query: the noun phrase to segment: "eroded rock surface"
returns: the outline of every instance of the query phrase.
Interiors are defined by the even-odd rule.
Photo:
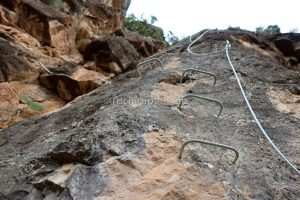
[[[99,86],[100,85],[90,80],[84,81],[78,81],[67,75],[63,74],[56,74],[54,75],[44,75],[40,76],[40,81],[43,86],[49,89],[51,89],[58,93],[58,96],[64,100],[69,101],[67,102],[71,101],[77,97],[87,93],[93,90]]]
[[[72,17],[58,11],[47,5],[43,3],[38,1],[28,0],[21,0],[16,2],[15,11],[18,16],[18,20],[17,25],[28,33],[34,37],[43,45],[51,46],[58,49],[62,53],[66,53],[71,51],[75,44],[75,37],[76,35],[72,27]]]
[[[140,55],[140,56],[145,57],[151,56],[152,55],[167,47],[166,43],[156,40],[154,40],[149,37],[144,37],[135,32],[130,31],[125,29],[124,34],[125,38],[132,44]]]
[[[297,200],[300,195],[300,180],[298,175],[282,161],[261,134],[245,105],[233,74],[226,59],[225,51],[218,55],[203,57],[196,57],[189,54],[185,48],[189,42],[189,37],[181,42],[182,48],[172,51],[174,55],[169,59],[164,59],[163,63],[166,67],[162,71],[158,64],[153,64],[153,68],[142,69],[142,77],[136,76],[136,70],[130,71],[111,79],[111,84],[104,84],[90,93],[77,98],[59,111],[22,122],[0,131],[0,173],[1,179],[0,191],[2,199],[162,199],[290,199]],[[292,103],[296,107],[299,84],[299,72],[287,68],[282,61],[285,56],[269,41],[257,38],[254,34],[246,32],[220,31],[215,30],[208,34],[203,41],[192,47],[193,51],[201,53],[212,52],[223,49],[228,39],[231,43],[230,55],[254,110],[272,139],[284,153],[296,166],[300,166],[300,153],[299,120],[294,113],[280,109],[283,103]],[[185,148],[181,161],[177,158],[181,144],[188,139],[202,139],[232,146],[238,150],[240,156],[236,164],[231,165],[234,155],[231,151],[201,144],[190,144]],[[216,99],[223,103],[224,109],[220,117],[215,117],[220,109],[214,103],[190,98],[183,101],[182,110],[178,110],[178,100],[188,94],[194,94]],[[211,77],[200,73],[192,74],[181,83],[178,78],[184,70],[193,67],[211,72],[218,78],[215,86]]]
[[[1,103],[0,108],[1,112],[0,117],[0,128],[6,128],[17,122],[22,121],[37,115],[41,115],[58,109],[64,106],[66,102],[58,97],[50,91],[38,85],[34,84],[19,82],[16,81],[12,82],[4,82],[0,84],[0,95]],[[42,106],[42,109],[35,109],[31,108],[29,104],[23,100],[29,98],[35,102]]]
[[[0,110],[3,114],[0,121],[1,128],[5,128],[15,122],[56,110],[65,105],[65,103],[73,100],[79,96],[86,94],[103,84],[109,83],[108,79],[117,74],[115,73],[110,74],[100,70],[98,66],[105,64],[105,55],[88,63],[83,63],[84,58],[78,51],[75,43],[83,40],[96,41],[103,37],[111,46],[109,53],[114,55],[125,69],[135,66],[138,61],[138,54],[135,49],[122,35],[117,37],[115,32],[122,33],[125,14],[130,2],[126,0],[102,1],[80,1],[66,0],[62,1],[58,0],[49,1],[19,0],[0,2],[0,74],[1,90],[5,91],[0,99],[5,99],[6,103],[12,103],[11,108],[7,108],[7,104],[3,104]],[[12,91],[27,90],[27,85],[36,86],[31,88],[35,94],[41,93],[41,97],[46,94],[51,96],[51,98],[36,102],[35,99],[25,94],[31,104],[44,104],[44,101],[49,103],[44,105],[44,111],[37,111],[33,109],[29,114],[21,115],[18,108],[20,103],[24,107],[23,96],[11,95]],[[90,13],[98,14],[102,12],[112,12],[113,18],[106,18],[102,15],[99,19]],[[42,87],[49,89],[41,92]],[[63,6],[64,9],[57,7],[57,5]],[[29,110],[33,107],[29,105]],[[17,84],[18,88],[14,88]]]
[[[92,41],[83,49],[82,53],[85,60],[92,60],[96,61],[95,70],[103,68],[108,68],[111,63],[113,63],[126,70],[129,68],[133,68],[138,62],[138,54],[135,49],[127,40],[122,37],[116,36],[108,36],[110,37],[105,37],[99,40]]]

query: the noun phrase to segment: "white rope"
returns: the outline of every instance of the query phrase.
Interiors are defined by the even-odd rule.
[[[278,148],[270,138],[269,136],[264,129],[261,124],[253,110],[249,102],[242,86],[235,69],[231,61],[228,50],[232,47],[227,39],[226,50],[227,59],[231,67],[236,79],[239,86],[244,99],[254,119],[264,136],[280,156],[293,170],[300,175],[300,172],[285,156]]]
[[[226,48],[226,47],[221,50],[216,51],[211,53],[201,53],[203,54],[192,52],[191,47],[199,40],[207,33],[211,31],[209,28],[208,30],[207,30],[200,35],[200,36],[190,43],[188,47],[187,48],[188,52],[193,55],[198,56],[206,56],[210,55],[217,54],[225,50]],[[190,41],[192,40],[192,36],[190,36]]]

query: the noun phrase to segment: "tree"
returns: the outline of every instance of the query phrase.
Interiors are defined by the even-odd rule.
[[[150,21],[152,25],[158,20],[156,16],[151,15],[151,21]]]
[[[264,29],[261,25],[260,27],[256,27],[256,33],[260,33],[264,32]]]
[[[280,34],[280,27],[279,29],[278,25],[270,25],[263,31],[265,32],[273,34]]]
[[[172,45],[178,43],[179,39],[178,37],[174,35],[172,31],[169,31],[167,35],[166,40],[168,43]]]
[[[153,25],[152,24],[158,19],[154,16],[151,16],[151,24],[143,17],[143,15],[138,19],[133,15],[135,14],[130,14],[126,17],[125,22],[125,26],[128,30],[137,32],[141,35],[155,39],[161,41],[165,41],[164,34],[162,29]]]

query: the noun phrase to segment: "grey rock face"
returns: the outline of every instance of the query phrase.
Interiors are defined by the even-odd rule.
[[[112,84],[103,85],[94,91],[70,103],[60,111],[29,120],[0,131],[0,137],[6,140],[0,147],[0,174],[2,182],[0,186],[0,199],[90,199],[110,195],[114,192],[108,190],[115,179],[137,169],[138,163],[134,157],[147,149],[144,133],[161,130],[158,140],[168,130],[172,129],[181,140],[196,139],[204,139],[233,146],[239,151],[240,157],[236,165],[229,165],[227,152],[209,147],[184,151],[184,161],[197,168],[200,174],[204,172],[220,183],[224,189],[223,199],[297,199],[300,195],[299,178],[277,155],[261,135],[245,105],[224,53],[217,56],[196,57],[189,54],[183,47],[181,50],[174,50],[171,60],[164,60],[165,67],[162,72],[159,67],[153,64],[153,70],[144,67],[143,77],[138,77],[136,71],[130,71],[112,79]],[[202,53],[211,52],[224,48],[225,40],[230,40],[232,46],[230,54],[253,108],[272,139],[296,165],[300,165],[299,128],[300,120],[290,114],[281,112],[274,107],[267,93],[270,90],[283,91],[293,85],[299,85],[299,72],[286,69],[276,57],[278,50],[270,48],[262,49],[258,39],[254,42],[245,39],[248,33],[237,33],[233,31],[214,31],[208,35],[206,39],[194,46],[193,50]],[[214,103],[189,99],[184,101],[182,113],[177,110],[178,100],[188,93],[201,95],[221,101],[225,108],[219,119],[214,114],[218,109]],[[217,76],[217,85],[212,85],[211,77],[200,74],[193,74],[181,84],[178,81],[178,74],[191,67],[212,72]],[[172,192],[166,190],[166,197],[190,198],[177,187],[171,188]],[[118,171],[116,166],[106,164],[115,159],[126,168],[126,172]],[[130,185],[136,179],[128,179],[122,186]],[[166,184],[177,177],[170,179],[154,183]],[[148,150],[148,154],[153,154],[152,149]],[[143,177],[142,171],[136,176]],[[174,152],[181,147],[176,145]],[[150,168],[146,163],[143,169]],[[187,40],[180,42],[183,46]],[[265,46],[269,41],[263,40]],[[135,190],[141,189],[136,185]]]

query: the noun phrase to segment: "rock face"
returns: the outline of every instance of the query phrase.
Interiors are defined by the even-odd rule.
[[[66,53],[70,52],[75,45],[75,33],[72,27],[72,17],[64,14],[56,10],[45,4],[38,1],[28,0],[20,0],[15,6],[15,11],[18,16],[18,26],[37,39],[42,45],[51,46],[58,49],[62,52]]]
[[[0,81],[3,94],[0,98],[6,101],[0,109],[1,117],[0,128],[6,128],[16,122],[38,115],[44,114],[60,108],[70,101],[93,90],[103,84],[109,83],[107,79],[133,67],[138,63],[139,55],[135,48],[126,40],[122,34],[124,27],[124,16],[131,1],[125,0],[103,1],[45,0],[38,1],[32,0],[0,1]],[[82,41],[89,41],[82,46],[92,45],[98,41],[103,41],[109,44],[109,48],[105,55],[113,56],[114,60],[107,60],[106,56],[97,55],[94,60],[92,54],[99,54],[98,49],[89,51],[83,57],[77,50],[76,43],[82,43]],[[31,88],[31,93],[41,94],[41,99],[28,95],[14,95],[15,91],[27,90],[27,86]],[[117,71],[102,72],[102,68],[120,65],[125,70]],[[30,104],[44,106],[43,111],[35,111]],[[92,56],[88,63],[83,62],[86,56]],[[28,100],[29,104],[23,101],[24,97]],[[11,108],[7,108],[7,104],[11,104]]]
[[[19,81],[28,81],[36,79],[39,75],[39,70],[29,65],[29,63],[25,60],[23,58],[20,54],[22,52],[18,50],[18,49],[11,45],[5,40],[0,40],[0,82]]]
[[[148,37],[144,37],[140,35],[135,32],[129,31],[130,30],[125,30],[124,33],[125,37],[135,48],[140,55],[140,56],[145,57],[151,56],[152,55],[167,47],[166,43],[161,42],[157,40],[154,40]]]
[[[90,43],[84,49],[82,53],[85,60],[91,60],[96,61],[96,65],[94,67],[95,71],[102,67],[102,70],[108,68],[111,64],[115,64],[119,66],[122,70],[121,72],[133,67],[137,64],[138,56],[139,56],[135,49],[127,40],[122,37],[116,36],[111,36],[109,37],[105,37],[100,40],[97,40]]]
[[[22,121],[37,115],[41,115],[52,111],[57,110],[65,105],[65,101],[59,98],[53,93],[38,85],[30,83],[26,83],[18,81],[12,82],[6,82],[0,83],[0,95],[1,103],[0,108],[1,112],[0,117],[0,128],[6,128],[17,122]],[[37,109],[31,108],[29,104],[23,100],[27,98],[30,98],[39,105],[41,105],[43,109]]]
[[[296,33],[285,33],[287,34],[283,34],[277,35],[277,37],[269,37],[268,39],[274,42],[275,45],[284,55],[286,57],[287,67],[294,70],[300,71],[300,38],[298,34]]]
[[[261,136],[246,108],[225,56],[225,52],[212,56],[194,57],[185,50],[190,43],[189,37],[180,42],[181,47],[168,49],[169,57],[161,57],[163,71],[154,63],[139,68],[140,76],[135,68],[140,58],[149,56],[166,47],[164,43],[140,36],[124,29],[124,17],[131,0],[15,0],[0,2],[0,178],[0,200],[43,200],[55,199],[66,200],[165,199],[298,199],[300,195],[299,176],[288,167]],[[192,47],[193,51],[201,53],[213,52],[224,48],[226,39],[231,42],[230,55],[256,113],[272,139],[296,166],[300,166],[299,134],[300,68],[300,34],[288,34],[259,36],[247,31],[214,31],[210,33]],[[178,160],[178,153],[183,142],[190,139],[203,139],[232,146],[238,150],[240,157],[235,165],[231,164],[235,154],[227,150],[201,144],[189,144],[183,152],[183,158]],[[225,108],[219,118],[215,116],[220,110],[214,103],[191,98],[184,99],[181,111],[177,104],[187,94],[200,95],[222,101]],[[181,78],[183,71],[192,67],[213,73],[218,80],[214,86],[212,76],[194,73]],[[112,67],[120,68],[115,71],[108,71]],[[192,36],[199,36],[203,31]]]
[[[140,67],[142,77],[137,76],[136,70],[129,71],[112,79],[110,84],[102,85],[90,93],[76,99],[59,111],[21,122],[0,131],[0,173],[2,184],[0,184],[0,199],[97,199],[101,200],[128,199],[254,199],[298,199],[300,195],[300,187],[299,176],[282,161],[262,136],[246,107],[226,58],[225,52],[212,56],[195,57],[187,52],[185,48],[190,42],[188,38],[180,42],[181,49],[169,49],[171,58],[163,60],[164,70],[154,63],[152,68]],[[235,66],[255,112],[272,139],[296,166],[300,166],[299,147],[299,109],[295,109],[298,103],[299,72],[285,68],[283,55],[271,41],[256,37],[254,33],[243,31],[215,31],[210,33],[192,47],[193,51],[200,53],[214,52],[223,49],[227,39],[231,42],[230,56]],[[240,156],[236,164],[231,164],[234,154],[230,151],[202,144],[190,144],[184,148],[182,159],[178,159],[178,153],[183,142],[190,139],[202,139],[232,146],[239,151]],[[199,95],[218,100],[223,103],[224,109],[220,117],[215,117],[220,109],[212,102],[190,98],[183,101],[182,110],[178,110],[178,102],[187,94]],[[196,73],[184,78],[183,83],[179,83],[183,71],[192,67],[214,73],[218,81],[214,84],[211,76]]]
[[[44,75],[40,76],[40,81],[42,85],[49,89],[51,89],[57,92],[60,98],[67,101],[71,101],[77,97],[87,93],[93,90],[99,86],[100,85],[92,81],[78,81],[67,75],[63,74],[56,74],[54,75]]]
[[[89,11],[97,20],[100,26],[100,30],[104,30],[113,32],[117,30],[122,30],[124,26],[124,24],[125,14],[130,3],[130,1],[126,0],[99,0],[101,1],[95,0],[90,0],[86,3],[88,4]]]

